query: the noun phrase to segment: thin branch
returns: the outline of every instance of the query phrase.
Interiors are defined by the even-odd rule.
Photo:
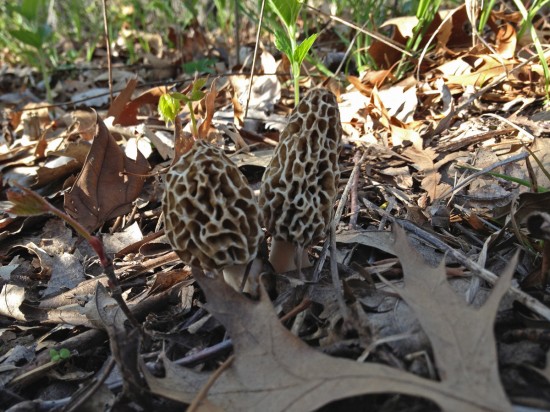
[[[248,91],[247,99],[245,107],[244,118],[242,119],[246,120],[247,115],[250,101],[251,97],[251,92],[252,88],[256,62],[257,53],[259,45],[264,12],[265,4],[265,0],[262,0],[259,19],[258,27],[256,35],[256,39],[253,57],[250,77]]]
[[[103,10],[104,30],[106,46],[107,53],[108,75],[108,80],[110,100],[111,106],[113,102],[113,84],[112,71],[111,52],[110,39],[108,22],[107,11],[107,0],[102,0]]]

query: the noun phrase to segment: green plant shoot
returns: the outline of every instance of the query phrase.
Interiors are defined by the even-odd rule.
[[[194,81],[192,88],[186,95],[178,92],[174,92],[162,95],[159,100],[158,109],[162,119],[166,122],[174,122],[177,115],[181,109],[181,102],[188,105],[192,126],[192,133],[194,137],[198,136],[197,123],[193,112],[192,103],[201,100],[205,94],[201,89],[207,81],[201,78]]]
[[[53,45],[55,41],[55,33],[50,23],[50,17],[52,13],[46,0],[23,0],[16,6],[12,4],[8,4],[7,10],[12,15],[11,24],[12,28],[7,31],[13,40],[23,45],[22,53],[28,55],[29,59],[36,63],[42,75],[45,86],[48,101],[52,100],[50,81],[50,75],[51,67],[56,64],[57,57],[55,54],[55,48]]]
[[[413,29],[412,37],[408,39],[405,49],[408,51],[416,52],[419,48],[423,38],[423,36],[436,15],[441,4],[441,0],[419,0],[416,12],[416,18],[418,19],[418,23]],[[405,55],[404,54],[396,70],[396,77],[399,79],[408,71],[408,64],[405,59]]]
[[[49,352],[50,357],[53,362],[56,362],[67,359],[71,356],[71,352],[67,349],[65,348],[61,348],[58,352],[57,350],[52,348]]]
[[[275,44],[278,49],[286,55],[291,64],[291,70],[294,84],[295,98],[295,105],[299,104],[299,80],[301,65],[303,61],[319,34],[313,34],[307,38],[298,45],[296,39],[296,22],[303,3],[303,1],[297,0],[269,0],[270,7],[277,15],[283,24],[284,30],[280,29],[275,29]]]

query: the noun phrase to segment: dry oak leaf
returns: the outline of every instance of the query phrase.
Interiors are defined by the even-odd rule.
[[[399,258],[403,267],[405,287],[397,290],[400,295],[415,313],[423,329],[430,339],[438,371],[443,385],[454,389],[458,393],[467,394],[473,399],[481,400],[487,405],[493,405],[492,410],[512,410],[504,392],[499,376],[496,345],[494,334],[494,322],[501,299],[510,287],[517,260],[517,254],[503,271],[490,296],[480,309],[467,305],[464,298],[456,293],[447,280],[444,260],[436,267],[430,267],[408,242],[404,230],[395,225],[394,229],[395,237],[394,252]]]
[[[259,410],[266,411],[312,411],[334,400],[358,395],[390,392],[422,397],[432,400],[446,411],[512,411],[498,379],[495,343],[493,336],[493,323],[499,300],[509,286],[512,270],[497,285],[487,304],[480,310],[470,308],[464,303],[457,303],[458,296],[450,297],[449,293],[454,293],[447,283],[443,266],[434,269],[427,266],[408,244],[403,229],[396,229],[394,248],[409,276],[425,278],[421,283],[430,285],[419,292],[412,281],[401,291],[417,314],[426,318],[422,323],[434,346],[442,381],[433,381],[384,365],[372,363],[363,364],[349,360],[330,357],[315,350],[290,333],[279,321],[265,290],[261,290],[259,301],[253,301],[235,291],[218,278],[207,276],[198,271],[192,273],[207,297],[207,308],[227,329],[234,342],[235,360],[212,385],[203,404],[207,407],[215,406],[227,411]],[[154,377],[142,363],[142,371],[152,392],[185,403],[190,403],[212,375],[179,366],[164,357],[165,377]],[[438,313],[429,312],[417,301],[422,299]],[[466,325],[455,317],[467,315]],[[450,308],[443,306],[447,301],[454,303]],[[473,360],[464,359],[473,355]]]
[[[93,231],[108,220],[127,213],[131,210],[131,204],[140,195],[144,182],[144,177],[140,176],[147,173],[149,169],[148,162],[138,150],[136,160],[130,159],[118,145],[102,120],[98,118],[96,134],[82,170],[69,192],[65,194],[64,204],[65,210],[88,230]]]
[[[433,148],[427,148],[420,150],[414,147],[408,147],[403,153],[404,156],[412,161],[414,166],[422,176],[421,186],[426,192],[432,202],[442,196],[450,192],[451,187],[446,183],[441,183],[441,175],[437,170],[439,164],[434,162],[438,155]]]

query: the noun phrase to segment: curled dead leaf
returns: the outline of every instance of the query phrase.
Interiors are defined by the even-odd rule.
[[[149,166],[147,161],[139,151],[135,161],[125,155],[101,119],[97,119],[97,131],[83,168],[69,192],[65,193],[64,206],[67,212],[87,229],[92,231],[102,225],[105,221],[129,212],[133,201],[140,195],[144,180],[143,174],[147,173]]]

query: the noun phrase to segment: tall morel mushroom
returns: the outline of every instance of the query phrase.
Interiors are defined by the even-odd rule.
[[[339,174],[338,159],[342,130],[336,97],[328,90],[316,88],[307,93],[290,115],[287,125],[282,132],[273,157],[264,174],[259,200],[265,226],[272,236],[270,261],[276,272],[281,273],[310,266],[306,248],[325,236],[333,215],[333,208],[337,193]]]
[[[208,270],[223,270],[225,280],[235,288],[239,287],[247,265],[255,258],[263,234],[259,222],[259,209],[252,191],[245,178],[235,164],[219,149],[202,140],[196,140],[189,151],[173,164],[166,175],[163,203],[164,220],[166,236],[174,250],[186,264]]]

